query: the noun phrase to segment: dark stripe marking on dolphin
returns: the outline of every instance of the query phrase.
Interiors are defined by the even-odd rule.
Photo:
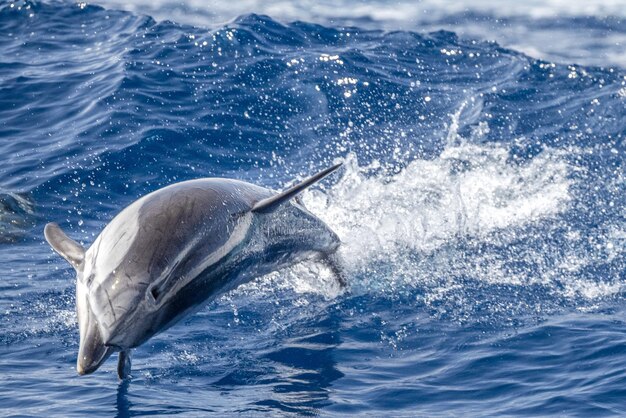
[[[125,208],[107,225],[87,250],[67,236],[55,222],[47,224],[44,231],[45,238],[55,251],[67,260],[77,271],[76,302],[80,336],[77,370],[80,375],[93,373],[114,352],[119,351],[118,376],[126,379],[131,370],[130,351],[220,295],[252,279],[307,259],[318,258],[329,264],[342,286],[346,284],[335,254],[340,244],[339,238],[325,223],[311,213],[293,197],[338,168],[342,164],[337,164],[278,194],[268,189],[234,179],[206,178],[176,183],[146,195]]]

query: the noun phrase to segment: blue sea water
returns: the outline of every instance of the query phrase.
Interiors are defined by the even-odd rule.
[[[489,40],[416,27],[398,30],[370,21],[344,23],[279,20],[265,15],[244,14],[229,22],[195,26],[82,2],[0,2],[0,414],[4,416],[76,416],[205,415],[289,416],[626,415],[626,219],[625,202],[626,69],[603,55],[582,55],[578,64],[563,50],[543,54],[557,59],[538,59]],[[86,246],[118,211],[142,195],[174,182],[201,177],[232,177],[279,189],[337,161],[345,162],[340,172],[303,196],[304,203],[339,234],[350,288],[340,293],[326,268],[310,262],[259,279],[232,292],[135,350],[132,380],[118,382],[113,359],[92,375],[79,377],[74,370],[78,341],[72,269],[45,244],[42,225],[54,220]],[[615,51],[607,40],[626,35],[626,23],[618,17],[604,18],[563,17],[552,23],[564,33],[588,32],[600,51]],[[483,19],[470,12],[453,15],[461,28]],[[531,18],[517,17],[516,25],[541,25]]]

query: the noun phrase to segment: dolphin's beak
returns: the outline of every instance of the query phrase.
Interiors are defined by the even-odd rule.
[[[84,330],[81,330],[81,334],[79,350],[77,361],[77,371],[79,375],[89,374],[97,370],[106,359],[115,351],[115,347],[105,346],[98,324],[89,309],[89,316]]]

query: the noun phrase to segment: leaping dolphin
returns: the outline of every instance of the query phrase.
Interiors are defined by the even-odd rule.
[[[92,373],[114,352],[119,352],[118,375],[121,379],[128,377],[131,369],[131,350],[222,294],[255,278],[307,259],[318,258],[328,263],[344,287],[345,281],[335,255],[340,243],[338,236],[322,221],[310,212],[294,197],[303,190],[337,169],[342,164],[337,164],[278,194],[268,189],[235,179],[205,178],[177,183],[155,191],[139,199],[121,211],[104,229],[87,250],[66,235],[56,223],[47,223],[43,234],[51,247],[71,264],[77,272],[76,303],[80,335],[77,370],[80,375]]]

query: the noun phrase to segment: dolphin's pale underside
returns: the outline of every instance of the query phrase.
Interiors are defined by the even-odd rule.
[[[306,259],[317,258],[329,264],[344,286],[345,281],[335,255],[340,243],[336,233],[292,197],[338,168],[339,163],[278,194],[265,188],[233,179],[206,178],[177,183],[148,194],[122,210],[104,229],[87,250],[67,236],[55,223],[46,224],[44,233],[49,244],[75,268],[77,274],[76,303],[80,335],[77,369],[79,374],[87,374],[96,370],[114,352],[119,352],[118,374],[121,379],[129,375],[131,366],[130,351],[213,299],[247,281]]]

